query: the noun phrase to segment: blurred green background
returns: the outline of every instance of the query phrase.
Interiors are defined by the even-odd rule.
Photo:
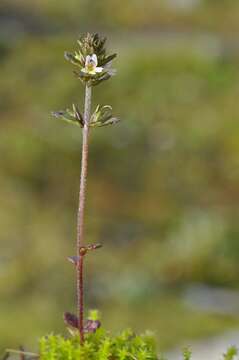
[[[62,318],[63,311],[75,311],[75,287],[74,268],[64,259],[75,252],[76,220],[79,182],[81,137],[79,129],[50,117],[51,110],[66,109],[73,101],[83,107],[83,87],[72,75],[73,67],[62,58],[64,50],[74,51],[78,35],[87,31],[98,32],[108,37],[108,48],[119,53],[114,65],[118,71],[118,76],[94,89],[94,103],[111,104],[122,122],[116,126],[92,130],[91,135],[86,225],[87,243],[103,242],[103,249],[89,255],[87,259],[86,282],[86,296],[87,308],[98,308],[102,313],[104,326],[114,332],[125,327],[131,327],[139,332],[149,328],[155,332],[161,349],[167,349],[183,342],[212,335],[239,326],[239,241],[238,209],[239,205],[239,71],[238,60],[239,2],[235,0],[103,0],[99,1],[75,0],[61,1],[51,0],[1,0],[0,7],[0,246],[0,348],[13,347],[23,344],[30,349],[36,348],[38,336],[54,331],[66,333]],[[214,303],[215,291],[219,291]]]

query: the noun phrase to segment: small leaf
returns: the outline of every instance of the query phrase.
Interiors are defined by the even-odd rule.
[[[117,57],[117,54],[115,53],[106,57],[102,60],[100,65],[103,66],[110,62]]]
[[[100,328],[101,324],[102,323],[98,320],[89,320],[89,318],[86,322],[85,326],[84,327],[84,332],[87,333],[92,333],[96,332],[97,329]]]
[[[77,58],[76,57],[76,56],[68,52],[65,52],[64,55],[65,59],[69,61],[73,64],[77,66],[81,66],[82,67],[83,65],[81,61]]]
[[[68,325],[74,328],[78,328],[78,320],[77,316],[69,312],[65,312],[63,316],[64,322],[65,322],[67,326]]]
[[[78,256],[71,256],[66,259],[76,266],[78,266],[80,259]]]
[[[82,114],[80,112],[78,107],[76,106],[78,105],[73,104],[72,107],[73,105],[73,109],[75,116],[83,128],[84,124],[84,120]]]
[[[91,117],[90,121],[90,125],[91,125],[98,122],[101,114],[101,109],[100,105],[97,105],[97,106],[94,112]]]
[[[113,117],[104,122],[99,125],[98,126],[100,127],[109,125],[113,125],[120,121],[120,119],[115,117]]]
[[[67,111],[59,111],[57,112],[52,112],[52,115],[57,118],[59,118],[65,121],[76,124],[76,125],[80,125],[79,121]]]
[[[100,320],[101,316],[100,312],[96,309],[91,309],[93,310],[90,310],[87,318],[88,320],[92,320],[97,321],[95,320]]]
[[[73,110],[68,109],[64,111],[63,110],[55,112],[52,112],[52,115],[55,117],[82,127],[84,126],[83,116],[81,114],[77,106],[73,104]]]
[[[98,249],[102,247],[102,244],[98,243],[96,244],[88,245],[87,248],[87,250],[91,250],[89,251],[94,250]]]
[[[102,82],[107,80],[111,78],[111,75],[107,72],[103,72],[105,73],[102,73],[99,77],[93,78],[89,81],[90,85],[95,86],[101,83]]]
[[[117,118],[112,116],[112,107],[108,105],[102,106],[100,106],[98,105],[94,113],[92,114],[90,122],[90,126],[93,127],[100,127],[109,125],[117,123],[120,120]]]

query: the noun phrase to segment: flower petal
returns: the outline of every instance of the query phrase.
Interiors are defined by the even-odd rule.
[[[94,62],[96,67],[97,67],[98,63],[97,55],[95,54],[94,54],[91,56],[91,60]]]
[[[89,64],[91,60],[91,56],[89,55],[87,55],[85,61],[85,66],[86,68]]]
[[[99,73],[103,71],[103,67],[97,67],[94,69],[95,73]]]

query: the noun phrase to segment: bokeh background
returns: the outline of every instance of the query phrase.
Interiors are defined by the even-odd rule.
[[[98,308],[102,313],[103,325],[113,332],[129,326],[139,332],[148,329],[154,330],[162,351],[239,327],[239,125],[239,64],[239,2],[235,0],[99,0],[57,0],[1,0],[0,9],[0,348],[13,347],[23,344],[30,349],[37,348],[37,338],[52,331],[66,333],[62,318],[63,311],[75,311],[75,285],[74,270],[65,258],[75,253],[75,230],[79,183],[81,136],[79,129],[51,117],[50,111],[68,108],[73,101],[83,107],[83,87],[72,73],[74,67],[63,59],[64,50],[74,51],[78,34],[96,31],[108,37],[108,49],[119,54],[114,66],[118,69],[118,76],[94,89],[94,104],[111,104],[122,122],[116,126],[92,130],[91,135],[86,225],[87,243],[103,242],[103,249],[89,255],[87,259],[86,282],[86,296],[87,308]]]

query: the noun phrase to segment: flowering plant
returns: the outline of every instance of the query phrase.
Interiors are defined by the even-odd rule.
[[[97,312],[91,312],[88,319],[84,322],[84,292],[83,281],[84,259],[87,254],[102,247],[100,243],[86,245],[84,241],[84,217],[86,193],[86,185],[88,162],[88,143],[90,128],[104,126],[117,123],[118,119],[112,115],[112,108],[108,105],[98,105],[92,114],[91,109],[92,87],[110,79],[115,73],[111,66],[112,61],[117,54],[107,55],[105,48],[105,38],[101,38],[98,34],[87,34],[78,41],[79,49],[73,54],[66,52],[65,57],[79,69],[73,73],[81,80],[85,87],[85,105],[83,114],[77,105],[73,104],[72,109],[52,113],[56,117],[79,126],[82,130],[82,153],[79,204],[77,220],[77,250],[76,255],[67,258],[76,267],[77,287],[77,315],[65,311],[64,320],[72,336],[68,338],[57,335],[51,335],[42,337],[39,342],[39,354],[27,352],[22,348],[18,350],[7,349],[2,359],[7,360],[11,354],[18,355],[21,360],[33,359],[48,360],[130,360],[166,360],[166,357],[158,356],[153,338],[148,333],[140,336],[129,330],[124,331],[112,338],[102,327]],[[223,356],[224,360],[234,360],[238,352],[235,347],[231,347]],[[192,354],[189,349],[183,349],[183,360],[192,360]]]
[[[77,222],[77,254],[68,258],[76,267],[77,281],[77,316],[68,312],[64,313],[64,319],[71,332],[76,328],[79,332],[82,345],[84,341],[84,334],[87,332],[94,332],[100,325],[101,322],[89,319],[84,325],[84,290],[83,283],[84,257],[90,251],[100,248],[102,244],[85,245],[83,239],[84,215],[85,209],[86,185],[88,162],[88,149],[89,129],[92,127],[104,126],[116,123],[118,119],[112,115],[112,108],[108,105],[98,105],[91,115],[91,109],[92,87],[99,84],[113,76],[116,72],[111,67],[111,63],[117,54],[107,55],[105,45],[106,38],[102,38],[97,34],[86,34],[78,40],[79,49],[73,54],[66,52],[64,57],[80,69],[74,71],[75,75],[82,81],[85,87],[85,102],[84,113],[82,114],[77,105],[73,104],[72,109],[68,109],[64,111],[55,112],[52,114],[56,117],[77,125],[81,127],[83,136],[82,147],[81,177],[80,181],[79,204]]]

